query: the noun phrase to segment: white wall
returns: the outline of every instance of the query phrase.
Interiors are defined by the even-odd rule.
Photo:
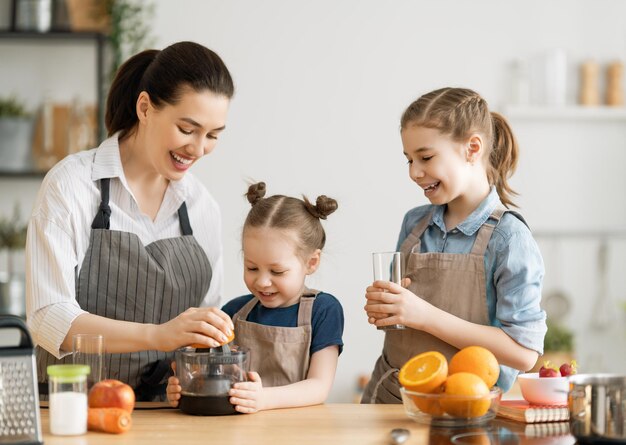
[[[193,169],[223,206],[226,261],[226,299],[247,292],[242,281],[239,232],[248,207],[243,196],[249,179],[267,181],[269,193],[315,196],[323,193],[338,199],[341,208],[325,224],[329,238],[321,269],[308,284],[336,294],[344,306],[346,318],[345,349],[340,361],[331,401],[350,401],[358,374],[370,372],[382,344],[382,334],[368,325],[362,310],[365,286],[371,281],[371,251],[393,249],[403,212],[427,201],[408,179],[398,132],[398,120],[405,107],[420,94],[441,86],[468,86],[480,92],[496,110],[502,108],[508,96],[507,65],[515,57],[535,58],[554,46],[567,50],[571,79],[576,80],[575,65],[590,56],[601,62],[626,57],[626,3],[608,0],[503,2],[495,0],[455,1],[333,1],[297,2],[285,0],[224,2],[202,0],[158,1],[153,29],[158,48],[179,40],[195,40],[219,52],[233,74],[237,89],[226,130],[215,153]],[[626,230],[626,205],[621,192],[626,189],[625,121],[608,123],[580,121],[535,122],[519,118],[510,119],[523,147],[519,172],[511,181],[520,193],[520,207],[534,230]],[[564,286],[575,302],[566,320],[573,327],[585,327],[596,295],[595,239],[572,242],[565,239],[557,250],[548,240],[540,240],[542,247],[558,256],[545,262],[564,266],[557,282],[548,270],[547,286]],[[626,299],[624,243],[612,240],[609,292],[614,301]],[[20,197],[27,207],[35,197],[32,182],[1,179],[0,212],[11,208],[13,197]],[[625,322],[622,318],[618,338],[604,362],[606,368],[625,368],[624,357]],[[585,334],[578,342],[583,366],[606,341]],[[571,83],[568,101],[574,103],[576,86]],[[0,86],[5,70],[0,63]]]

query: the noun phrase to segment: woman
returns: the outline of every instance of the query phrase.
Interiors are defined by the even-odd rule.
[[[129,383],[135,390],[138,400],[164,400],[168,360],[175,349],[193,343],[216,347],[233,328],[230,318],[219,309],[223,275],[220,214],[218,206],[206,189],[187,170],[199,159],[212,151],[225,124],[229,103],[234,93],[234,86],[227,68],[217,54],[197,43],[179,42],[161,50],[148,50],[135,55],[120,67],[109,92],[105,121],[109,136],[98,148],[68,156],[45,176],[29,224],[27,244],[27,322],[37,345],[38,378],[41,384],[47,381],[46,369],[49,364],[71,361],[72,336],[79,333],[104,335],[107,353],[105,367],[107,376]],[[47,385],[40,384],[40,393],[47,394]]]

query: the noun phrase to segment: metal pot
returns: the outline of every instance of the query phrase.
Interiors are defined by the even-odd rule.
[[[568,398],[568,402],[570,414],[570,430],[580,443],[626,443],[626,376],[607,374],[582,374],[572,376],[569,381],[570,387]]]

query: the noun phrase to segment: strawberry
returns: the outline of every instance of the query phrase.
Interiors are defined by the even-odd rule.
[[[565,363],[561,365],[559,369],[562,376],[569,376],[577,373],[577,363],[575,360],[571,360],[570,364]]]
[[[539,377],[543,378],[544,377],[560,377],[561,375],[560,371],[555,366],[550,363],[550,361],[546,361],[539,371]]]

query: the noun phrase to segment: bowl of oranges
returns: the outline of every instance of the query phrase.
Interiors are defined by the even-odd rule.
[[[407,361],[400,371],[398,378],[401,386],[400,390],[406,414],[415,421],[433,426],[450,427],[480,425],[492,420],[496,415],[502,394],[501,388],[494,386],[499,376],[499,365],[494,355],[484,347],[472,346],[460,350],[448,362],[441,352],[431,351],[420,354]]]

